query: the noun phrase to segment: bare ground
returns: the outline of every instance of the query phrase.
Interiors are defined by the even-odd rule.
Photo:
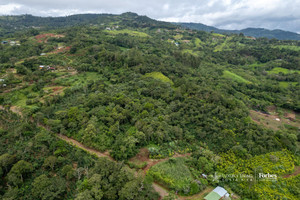
[[[295,166],[295,171],[291,174],[289,174],[282,177],[287,178],[298,175],[299,173],[300,175],[300,166]]]
[[[300,120],[298,120],[297,121],[295,112],[291,111],[289,113],[287,112],[284,113],[284,117],[280,117],[276,112],[273,111],[269,113],[272,113],[270,114],[263,113],[258,111],[250,110],[250,116],[254,122],[255,122],[266,127],[274,130],[278,130],[284,127],[284,123],[285,124],[300,128]],[[279,122],[278,120],[279,118]]]
[[[154,189],[158,194],[159,192],[160,198],[161,199],[165,198],[164,197],[169,195],[169,192],[165,189],[156,183],[153,183],[152,185]]]

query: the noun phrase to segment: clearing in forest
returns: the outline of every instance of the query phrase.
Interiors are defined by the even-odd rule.
[[[294,112],[295,111],[288,110],[284,110],[283,114],[279,114],[279,113],[275,111],[267,113],[263,113],[258,111],[250,110],[250,116],[254,122],[255,122],[266,127],[274,130],[278,130],[284,128],[300,128],[300,121],[299,117],[296,117],[300,115],[299,114]]]
[[[227,70],[224,70],[223,75],[223,77],[230,79],[237,82],[242,83],[250,84],[251,82],[236,74]]]
[[[157,79],[163,82],[170,83],[172,85],[174,84],[172,80],[160,72],[150,72],[152,73],[147,73],[143,76],[148,77],[150,77],[156,79]]]
[[[270,71],[268,72],[271,74],[277,74],[281,73],[286,74],[295,73],[299,73],[300,75],[300,71],[298,70],[292,70],[280,67],[276,67],[274,68]]]
[[[127,34],[131,36],[140,37],[150,37],[147,33],[136,31],[131,30],[127,29],[122,29],[124,30],[106,30],[106,32],[112,35],[123,34]]]
[[[37,42],[42,43],[47,43],[49,37],[50,38],[52,37],[57,38],[61,38],[66,36],[59,34],[48,33],[44,33],[46,34],[42,34],[35,36],[35,40],[36,38]]]

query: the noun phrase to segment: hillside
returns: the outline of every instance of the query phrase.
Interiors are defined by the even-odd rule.
[[[248,28],[240,30],[230,30],[220,29],[210,26],[205,25],[200,23],[172,23],[178,25],[179,25],[183,27],[195,30],[199,30],[202,31],[219,33],[224,34],[238,34],[243,33],[244,35],[253,37],[258,38],[263,37],[271,39],[273,38],[281,40],[300,40],[300,35],[296,33],[287,31],[279,30],[270,30],[262,28]]]
[[[72,15],[64,17],[39,17],[30,15],[8,16],[0,16],[0,38],[2,36],[20,31],[36,29],[47,29],[64,27],[81,26],[94,26],[106,24],[111,23],[117,23],[122,26],[122,25],[132,27],[139,27],[148,26],[152,24],[158,27],[166,27],[171,28],[175,26],[171,24],[166,22],[159,22],[151,19],[145,16],[138,16],[137,14],[128,12],[121,15],[105,14],[82,14]]]
[[[120,15],[80,15],[57,18],[44,18],[29,16],[16,16],[2,17],[1,22],[4,26],[0,41],[0,143],[0,199],[161,199],[201,199],[217,186],[222,186],[237,199],[298,199],[300,178],[299,172],[300,156],[299,152],[300,131],[300,54],[299,41],[280,40],[263,38],[254,39],[243,35],[228,35],[183,29],[177,26],[131,13],[125,13]]]

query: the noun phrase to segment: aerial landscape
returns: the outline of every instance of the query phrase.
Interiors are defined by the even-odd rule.
[[[0,7],[0,199],[7,200],[57,200],[67,199],[84,200],[116,199],[215,200],[226,199],[249,200],[300,200],[300,36],[295,29],[279,28],[216,27],[197,22],[172,21],[126,11],[119,14],[96,14],[87,12],[55,16],[21,13],[2,12]]]

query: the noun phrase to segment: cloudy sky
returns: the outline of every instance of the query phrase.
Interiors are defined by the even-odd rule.
[[[198,22],[226,29],[240,29],[250,27],[258,27],[270,29],[282,29],[300,33],[300,0],[0,0],[0,15],[7,15],[30,14],[38,16],[62,16],[80,13],[109,13],[118,14],[129,11],[138,13],[140,15],[146,15],[152,18],[160,20],[176,22]]]

